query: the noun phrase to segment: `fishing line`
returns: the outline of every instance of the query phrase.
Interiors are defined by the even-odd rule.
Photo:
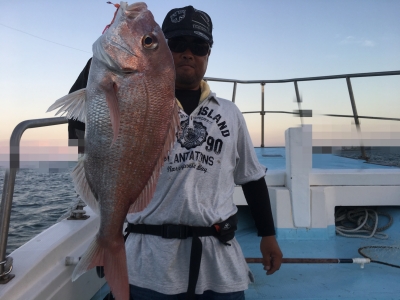
[[[29,35],[38,39],[44,40],[45,41],[51,43],[68,48],[79,51],[91,54],[91,52],[86,51],[76,48],[72,47],[56,42],[46,39],[40,37],[29,33],[12,27],[8,26],[4,24],[0,23],[0,25],[16,31],[23,33],[27,35]]]

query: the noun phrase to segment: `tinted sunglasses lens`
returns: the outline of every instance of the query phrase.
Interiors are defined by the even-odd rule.
[[[181,53],[187,50],[188,46],[189,47],[191,52],[195,55],[200,56],[204,56],[208,54],[209,50],[209,45],[206,43],[194,43],[192,42],[190,43],[186,41],[180,40],[168,40],[168,45],[170,49],[172,52]]]
[[[208,54],[209,50],[209,46],[208,44],[200,43],[202,44],[192,43],[190,45],[190,49],[193,54],[199,56],[204,56]]]
[[[188,47],[188,43],[186,41],[172,40],[168,40],[168,45],[171,51],[174,52],[181,53],[185,51]]]

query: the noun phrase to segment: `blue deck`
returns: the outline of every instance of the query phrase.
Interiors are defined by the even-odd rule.
[[[400,269],[374,263],[369,263],[362,270],[358,264],[283,264],[278,272],[270,276],[266,276],[262,264],[249,264],[255,278],[255,283],[250,286],[246,293],[246,300],[277,299],[384,299],[400,299]],[[393,216],[393,225],[384,232],[389,235],[388,240],[351,238],[347,238],[340,236],[327,240],[278,240],[284,256],[288,258],[352,258],[361,257],[357,250],[361,247],[371,245],[383,245],[400,246],[400,207],[383,208]],[[248,207],[244,206],[239,208],[239,229],[236,236],[242,247],[245,257],[260,257],[259,242]]]
[[[400,169],[397,167],[379,165],[368,163],[362,160],[342,157],[332,154],[315,154],[315,152],[312,156],[312,167],[316,169]],[[286,167],[286,159],[285,148],[254,148],[258,158],[261,164],[265,166],[270,170],[284,170]]]
[[[248,264],[255,278],[255,283],[251,284],[245,292],[246,300],[284,299],[289,300],[323,300],[333,299],[350,300],[370,300],[374,299],[385,300],[400,300],[400,269],[375,263],[365,264],[364,270],[357,264],[282,264],[281,269],[271,276],[266,276],[262,264]],[[381,245],[400,246],[400,207],[381,207],[385,212],[390,213],[393,218],[393,225],[383,233],[389,234],[388,240],[371,239],[347,238],[340,236],[327,240],[277,240],[285,258],[353,258],[362,257],[358,252],[359,248],[364,246]],[[245,257],[260,257],[259,244],[260,239],[257,234],[248,206],[239,206],[239,222],[236,237],[241,245]],[[109,291],[107,283],[91,300],[102,300]]]

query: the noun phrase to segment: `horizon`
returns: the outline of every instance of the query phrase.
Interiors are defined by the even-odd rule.
[[[205,11],[211,16],[214,27],[213,32],[215,43],[212,49],[206,77],[246,80],[271,80],[400,70],[400,20],[398,16],[400,1],[373,1],[341,0],[333,2],[284,0],[280,1],[191,1],[194,7]],[[91,46],[115,12],[114,6],[95,0],[80,2],[73,0],[67,3],[21,1],[24,9],[12,2],[0,3],[0,8],[3,13],[0,20],[0,31],[6,46],[1,48],[0,63],[6,72],[0,72],[0,104],[3,115],[0,122],[0,156],[5,154],[11,132],[18,123],[24,120],[53,117],[54,113],[44,113],[53,102],[67,93],[91,55]],[[304,118],[305,124],[312,124],[315,146],[347,144],[353,139],[360,144],[360,138],[355,133],[354,118],[323,117],[324,114],[338,114],[353,115],[345,79],[328,80],[298,83],[303,109],[313,109],[313,118]],[[400,94],[399,75],[366,78],[355,78],[351,80],[358,112],[362,116],[397,118],[400,110]],[[41,152],[23,145],[25,153],[32,152],[43,155],[69,155],[67,135],[67,124],[26,131],[20,145],[31,142],[43,143]],[[361,119],[362,142],[400,146],[400,121],[377,121]],[[298,109],[293,83],[265,84],[265,111],[293,111]],[[284,146],[284,131],[288,128],[300,125],[300,118],[282,114],[265,114],[265,147]],[[259,111],[261,106],[261,85],[237,84],[236,104],[241,111]],[[146,2],[159,25],[170,9],[187,5],[186,1],[161,2],[154,0]],[[261,123],[259,114],[246,114],[245,117],[254,145],[259,146],[261,142]],[[209,82],[211,89],[221,98],[232,99],[233,84]],[[61,149],[46,149],[46,142]],[[53,142],[61,137],[61,142]]]

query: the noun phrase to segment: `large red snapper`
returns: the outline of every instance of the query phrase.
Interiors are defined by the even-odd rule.
[[[60,111],[66,112],[69,118],[74,117],[86,122],[85,143],[85,153],[72,173],[76,190],[89,206],[100,213],[101,221],[99,231],[91,244],[74,270],[73,281],[88,270],[96,266],[104,266],[105,277],[116,299],[124,300],[129,298],[129,288],[125,249],[122,229],[127,213],[143,210],[152,198],[164,159],[175,139],[175,133],[179,125],[178,110],[174,94],[175,73],[173,59],[162,32],[145,3],[137,3],[130,5],[122,1],[114,22],[110,27],[93,45],[93,57],[86,89],[77,91],[60,99],[50,107],[48,111],[61,107]]]

